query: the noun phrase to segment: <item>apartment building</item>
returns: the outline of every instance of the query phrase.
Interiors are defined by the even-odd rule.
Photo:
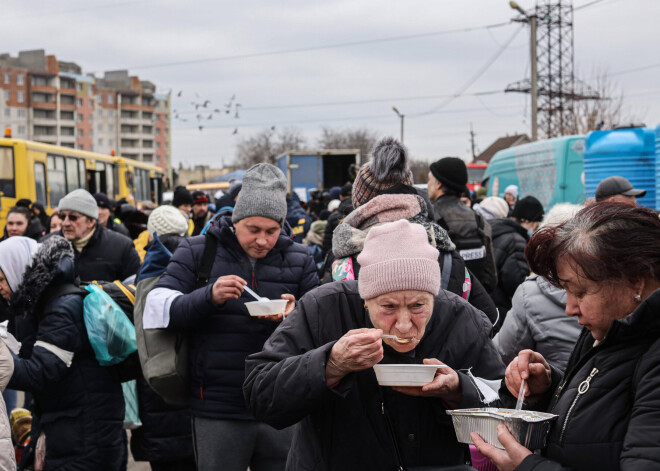
[[[8,54],[0,54],[0,123],[3,129],[10,126],[14,137],[109,154],[114,151],[116,154],[157,165],[167,171],[171,168],[170,117],[170,96],[166,94],[157,94],[155,85],[148,81],[143,81],[124,70],[107,72],[101,77],[83,74],[81,67],[74,63],[59,61],[52,55],[46,55],[44,50],[20,51],[17,57],[12,57]]]

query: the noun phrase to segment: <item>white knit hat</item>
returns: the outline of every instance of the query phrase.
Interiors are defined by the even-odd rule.
[[[169,205],[161,205],[152,212],[148,218],[147,227],[149,234],[157,233],[160,236],[167,234],[176,234],[182,236],[182,237],[186,235],[188,227],[188,222],[181,212],[173,206]]]

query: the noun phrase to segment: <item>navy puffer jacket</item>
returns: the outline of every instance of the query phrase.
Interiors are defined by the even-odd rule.
[[[207,234],[218,239],[216,254],[208,284],[196,290],[196,281],[205,245],[205,236],[197,236],[184,240],[173,255],[165,273],[155,287],[184,293],[173,301],[169,311],[169,329],[187,330],[191,332],[190,369],[191,413],[195,416],[217,419],[253,420],[253,416],[246,408],[241,388],[244,380],[245,357],[260,350],[278,324],[272,321],[251,317],[243,304],[255,300],[245,293],[238,300],[229,300],[220,308],[212,303],[211,288],[218,277],[229,275],[241,276],[259,295],[278,300],[282,294],[291,293],[297,299],[319,284],[314,260],[305,246],[293,242],[288,235],[282,233],[273,249],[263,258],[256,260],[254,268],[236,238],[230,216],[222,214],[215,218]]]
[[[12,298],[12,308],[16,314],[17,337],[22,343],[20,355],[14,358],[14,373],[7,388],[33,392],[35,404],[32,436],[36,439],[42,430],[47,436],[45,470],[120,470],[125,449],[123,439],[124,400],[120,383],[113,379],[108,368],[99,365],[89,342],[83,318],[83,297],[78,294],[56,295],[62,283],[71,283],[74,278],[73,250],[68,242],[60,237],[50,237],[40,248],[26,272],[21,285]],[[74,354],[70,365],[54,353],[57,349]]]

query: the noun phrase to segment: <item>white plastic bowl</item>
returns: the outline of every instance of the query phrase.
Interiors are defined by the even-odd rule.
[[[373,366],[377,379],[379,385],[384,386],[423,386],[433,381],[437,369],[446,366],[442,365],[405,364],[404,364],[378,364]]]
[[[251,316],[264,316],[273,315],[284,314],[287,302],[287,300],[283,299],[275,299],[277,300],[259,301],[248,302],[244,304],[248,310],[248,311]]]

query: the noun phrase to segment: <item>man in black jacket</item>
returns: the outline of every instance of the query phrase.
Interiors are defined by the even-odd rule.
[[[100,224],[101,225],[108,229],[116,232],[130,238],[129,230],[117,219],[114,219],[114,215],[112,213],[112,205],[109,199],[105,193],[98,192],[93,195],[97,203],[99,210],[99,215],[98,219]]]
[[[463,258],[467,267],[479,280],[485,288],[489,291],[495,288],[497,281],[496,271],[489,225],[460,199],[462,193],[467,190],[467,167],[462,159],[455,157],[446,157],[431,164],[428,176],[428,195],[434,206],[436,222],[447,230],[452,241]]]
[[[90,193],[83,189],[78,189],[71,192],[61,199],[58,205],[59,213],[62,219],[62,229],[54,234],[62,235],[68,239],[74,247],[75,269],[76,275],[84,282],[96,280],[112,281],[117,280],[123,281],[135,276],[140,267],[140,259],[130,238],[105,228],[98,221],[99,211],[96,200]]]

